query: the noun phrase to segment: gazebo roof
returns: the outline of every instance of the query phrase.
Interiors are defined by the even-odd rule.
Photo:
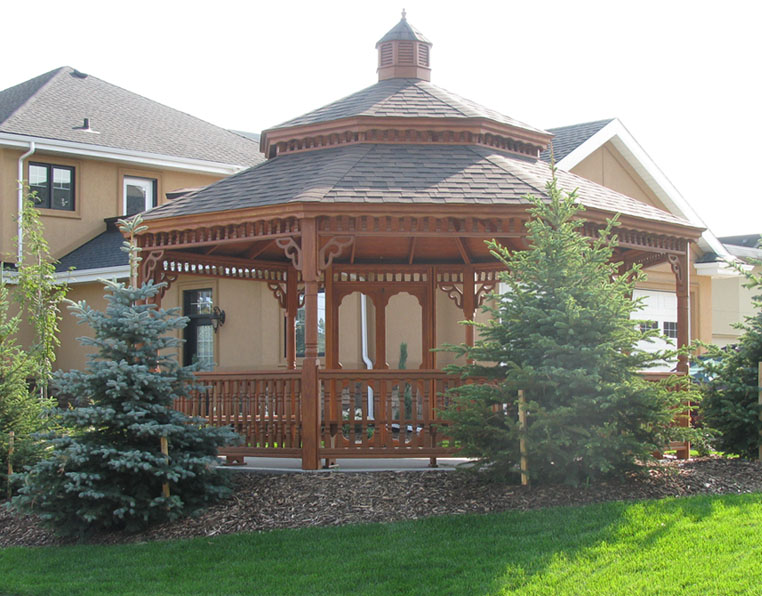
[[[363,116],[383,118],[447,118],[462,119],[481,118],[549,136],[551,134],[526,124],[453,93],[424,80],[404,78],[395,78],[381,81],[369,87],[265,131],[264,135],[273,130]]]
[[[526,195],[545,196],[544,186],[551,176],[550,168],[544,162],[515,158],[487,147],[456,145],[358,144],[280,156],[152,210],[145,215],[146,220],[183,216],[301,202],[428,205],[443,207],[456,204],[480,206],[513,205],[527,204]],[[569,190],[579,188],[579,201],[587,208],[628,215],[650,221],[690,226],[688,221],[567,172],[557,171],[560,186]]]

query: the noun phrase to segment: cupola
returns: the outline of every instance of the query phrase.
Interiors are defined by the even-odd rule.
[[[407,22],[406,13],[403,9],[401,21],[376,43],[376,47],[378,51],[378,73],[379,81],[396,78],[409,78],[430,81],[430,51],[433,44],[416,29]]]

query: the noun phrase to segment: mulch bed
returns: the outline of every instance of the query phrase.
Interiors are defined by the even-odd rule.
[[[137,534],[111,533],[90,538],[90,543],[111,544],[152,541],[313,526],[334,526],[357,523],[402,521],[440,515],[525,510],[564,505],[576,505],[618,500],[636,500],[704,494],[732,494],[762,492],[762,463],[749,461],[702,458],[689,461],[660,462],[642,473],[617,482],[607,482],[585,487],[555,486],[525,487],[484,482],[473,475],[442,471],[297,474],[256,473],[232,470],[235,492],[230,498],[208,509],[199,516],[168,523]],[[17,515],[0,506],[0,547],[57,545],[71,543],[40,527],[33,517]]]

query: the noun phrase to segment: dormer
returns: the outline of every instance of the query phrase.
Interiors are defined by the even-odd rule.
[[[376,43],[376,47],[378,51],[378,73],[379,81],[396,78],[409,78],[430,81],[430,54],[432,43],[416,29],[406,21],[406,14],[403,9],[401,21]]]

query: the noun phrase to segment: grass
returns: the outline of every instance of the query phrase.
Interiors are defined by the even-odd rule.
[[[371,595],[440,594],[633,594],[686,595],[762,593],[762,494],[723,496],[706,496],[635,503],[617,503],[478,516],[474,515],[434,518],[412,522],[280,531],[137,545],[10,548],[0,550],[0,593],[24,595],[243,594],[367,594]]]

